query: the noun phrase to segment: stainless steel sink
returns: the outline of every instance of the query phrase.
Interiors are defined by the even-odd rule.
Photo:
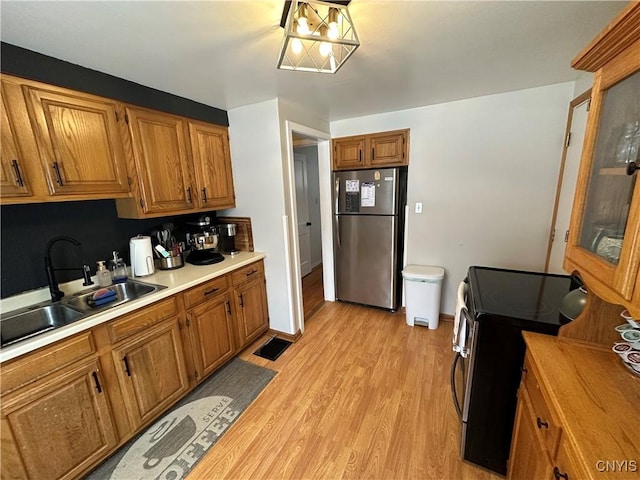
[[[35,305],[11,312],[3,313],[0,320],[0,346],[6,346],[69,324],[150,294],[168,287],[161,285],[147,283],[129,279],[124,283],[116,284],[106,287],[116,293],[115,299],[108,303],[97,306],[91,306],[89,301],[101,286],[82,291],[64,298],[57,303],[47,302]]]
[[[3,318],[0,324],[0,329],[1,345],[4,346],[45,332],[71,323],[83,317],[84,313],[73,309],[67,306],[59,304],[51,304],[49,305],[39,306],[29,310],[14,312],[14,315]]]
[[[159,285],[149,284],[129,279],[123,283],[115,284],[105,288],[114,292],[116,296],[112,302],[97,306],[92,306],[90,302],[95,292],[101,289],[101,287],[85,290],[67,298],[63,298],[62,303],[85,312],[94,312],[103,311],[144,296],[166,287]]]

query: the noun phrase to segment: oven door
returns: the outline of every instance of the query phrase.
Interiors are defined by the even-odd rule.
[[[477,322],[471,316],[466,307],[460,310],[460,322],[465,322],[465,328],[461,328],[461,333],[465,336],[461,344],[465,346],[458,352],[456,352],[451,368],[450,377],[451,388],[454,405],[459,418],[463,423],[466,422],[468,415],[468,405],[470,394],[470,388],[472,381],[472,375],[473,369]]]

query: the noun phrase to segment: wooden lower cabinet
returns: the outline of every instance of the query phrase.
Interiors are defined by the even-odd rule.
[[[208,281],[177,295],[166,298],[56,343],[2,364],[0,436],[1,450],[0,475],[2,479],[65,479],[80,478],[147,426],[203,380],[268,329],[268,315],[263,261],[260,260]]]
[[[231,308],[231,300],[229,292],[225,292],[193,308],[187,312],[187,323],[193,348],[193,353],[197,380],[199,381],[214,371],[236,353],[234,338],[233,319]]]
[[[148,329],[143,335],[137,336],[114,347],[112,354],[119,382],[130,419],[135,428],[148,422],[172,404],[188,390],[189,386],[179,330],[178,318],[174,317]]]
[[[116,446],[118,442],[97,359],[80,361],[69,368],[51,375],[2,397],[2,478],[62,479],[75,478],[102,459]]]
[[[268,312],[265,279],[261,274],[260,276],[241,285],[235,288],[234,293],[235,298],[237,335],[239,349],[243,348],[256,339],[268,329]]]
[[[520,479],[524,480],[537,479],[553,479],[553,469],[546,450],[538,437],[537,418],[533,412],[529,397],[525,389],[521,387],[514,428],[513,444],[509,460],[508,478],[513,480]]]

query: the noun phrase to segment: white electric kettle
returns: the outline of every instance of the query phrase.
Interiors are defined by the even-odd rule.
[[[129,243],[132,275],[139,277],[153,274],[155,270],[152,250],[151,237],[139,235],[131,238]]]

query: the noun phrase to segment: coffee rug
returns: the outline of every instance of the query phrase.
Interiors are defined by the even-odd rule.
[[[277,373],[236,358],[232,360],[179,402],[168,412],[135,438],[131,440],[85,478],[89,480],[128,480],[165,479],[178,480],[184,478],[187,474],[258,395]]]

